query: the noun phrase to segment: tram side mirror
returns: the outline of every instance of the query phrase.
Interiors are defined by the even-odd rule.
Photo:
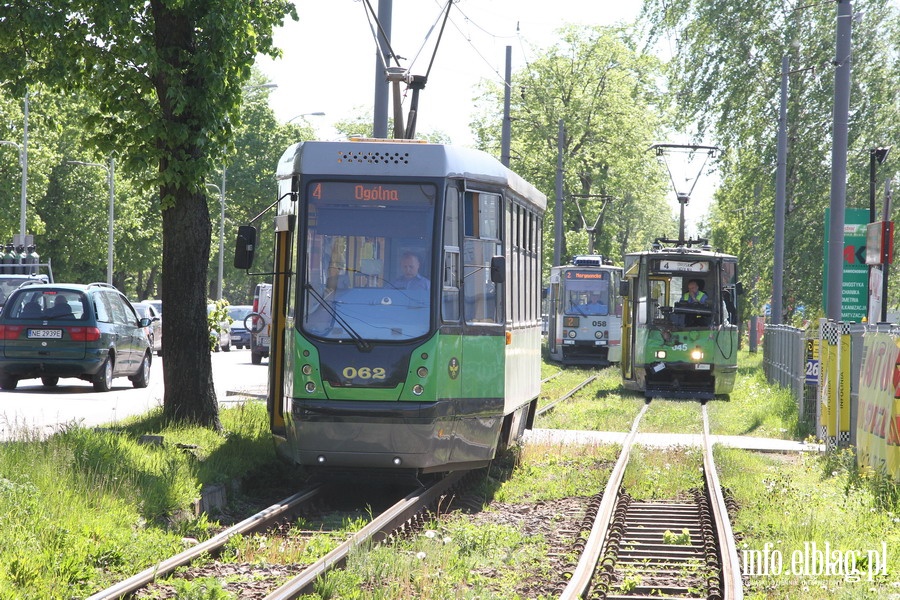
[[[500,284],[505,282],[505,274],[506,266],[505,257],[501,255],[496,255],[491,258],[490,269],[490,277],[492,282],[495,283]]]
[[[247,225],[239,226],[236,240],[234,260],[234,266],[236,269],[247,270],[252,266],[255,250],[257,231],[255,227]]]
[[[625,297],[629,296],[630,292],[630,280],[622,280],[619,284],[619,296]]]
[[[735,286],[735,290],[737,295],[743,295],[744,293],[742,282],[736,282]]]

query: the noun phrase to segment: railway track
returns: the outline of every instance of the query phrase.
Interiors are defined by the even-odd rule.
[[[735,542],[713,460],[706,407],[702,405],[704,433],[703,438],[704,489],[695,491],[691,502],[641,502],[632,500],[622,486],[623,477],[637,434],[639,424],[649,405],[645,405],[633,423],[604,491],[581,557],[561,595],[560,599],[601,598],[609,600],[636,600],[642,598],[707,598],[711,600],[740,600],[743,595]]]
[[[383,541],[389,536],[410,526],[419,524],[431,510],[455,487],[460,485],[466,473],[461,472],[451,474],[442,479],[418,488],[377,516],[371,522],[313,564],[303,567],[294,576],[264,596],[268,600],[287,600],[313,591],[313,586],[317,579],[333,569],[342,567],[348,555],[354,548]],[[228,528],[212,538],[146,569],[135,575],[90,596],[87,600],[114,600],[134,594],[143,588],[202,557],[217,554],[234,536],[259,531],[276,526],[285,518],[320,496],[326,487],[317,485],[287,498]]]
[[[583,388],[594,381],[597,377],[596,374],[588,377],[570,390],[562,396],[543,406],[536,411],[536,416],[540,416],[551,411],[559,404],[570,398]],[[548,377],[545,382],[553,377]]]
[[[720,600],[741,600],[742,585],[734,540],[713,460],[706,406],[702,406],[704,488],[693,492],[690,500],[645,502],[631,498],[621,485],[642,418],[651,405],[645,403],[631,427],[605,489],[594,496],[585,516],[569,516],[582,524],[572,521],[562,526],[577,538],[574,547],[582,553],[575,568],[558,565],[562,583],[550,584],[561,599],[604,598],[611,600],[635,600],[639,598],[706,598]],[[305,566],[283,565],[280,584],[257,584],[250,590],[240,592],[241,597],[271,600],[284,600],[314,593],[314,585],[331,569],[342,568],[351,550],[382,542],[397,532],[404,534],[424,524],[430,510],[449,494],[459,494],[465,473],[457,473],[414,491],[375,518],[369,524],[313,564]],[[92,596],[88,600],[110,600],[129,595],[202,556],[213,555],[235,535],[266,529],[283,520],[305,503],[319,497],[325,486],[307,489],[268,508],[187,551],[168,559]],[[562,402],[595,379],[592,375],[549,406]],[[295,572],[284,582],[284,572]]]

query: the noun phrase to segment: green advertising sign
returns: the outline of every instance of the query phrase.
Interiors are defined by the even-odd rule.
[[[867,226],[869,222],[869,209],[845,209],[844,239],[842,267],[842,284],[841,321],[861,322],[867,314],[868,296],[868,268],[865,261]],[[825,209],[825,236],[823,270],[823,307],[827,307],[828,271],[828,260],[830,208]]]

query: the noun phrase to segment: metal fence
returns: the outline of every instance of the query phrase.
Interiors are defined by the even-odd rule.
[[[868,332],[897,333],[897,328],[885,324],[871,325],[852,323],[836,323],[822,320],[818,327],[803,329],[782,325],[766,325],[763,343],[763,369],[768,381],[790,389],[797,403],[799,418],[802,424],[830,446],[856,445],[856,427],[859,398],[859,377],[863,355],[863,335]],[[841,429],[849,429],[843,434],[829,436],[825,426],[821,424],[821,410],[819,389],[820,371],[819,357],[823,355],[822,344],[833,343],[833,338],[848,335],[850,339],[850,419]]]

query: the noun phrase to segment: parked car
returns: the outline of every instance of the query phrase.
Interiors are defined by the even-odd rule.
[[[218,336],[218,343],[216,347],[216,351],[221,350],[227,352],[231,351],[231,324],[227,318],[224,320],[219,322],[219,326],[216,332],[212,331],[212,326],[210,332],[210,336]],[[216,304],[208,304],[208,315],[212,313],[216,308]]]
[[[0,389],[14,390],[21,379],[40,378],[44,386],[55,387],[61,377],[74,377],[92,382],[95,391],[109,391],[115,377],[128,376],[135,388],[145,388],[149,382],[152,352],[146,330],[151,324],[150,318],[140,318],[126,297],[113,286],[105,283],[85,284],[37,284],[20,287],[12,293],[0,313]]]
[[[162,317],[162,301],[157,299],[148,299],[141,302],[152,305],[156,310],[158,316]]]
[[[0,308],[4,304],[6,300],[14,290],[25,284],[44,283],[50,283],[51,281],[47,275],[40,274],[36,275],[22,274],[0,274]]]
[[[232,320],[231,327],[231,344],[237,348],[250,348],[251,340],[251,334],[244,321],[248,315],[252,312],[252,306],[248,305],[233,305],[228,307],[228,313]]]
[[[161,316],[153,304],[147,301],[131,302],[140,318],[149,318],[151,322],[150,327],[148,327],[148,333],[151,343],[151,347],[158,356],[162,356],[162,325]]]

